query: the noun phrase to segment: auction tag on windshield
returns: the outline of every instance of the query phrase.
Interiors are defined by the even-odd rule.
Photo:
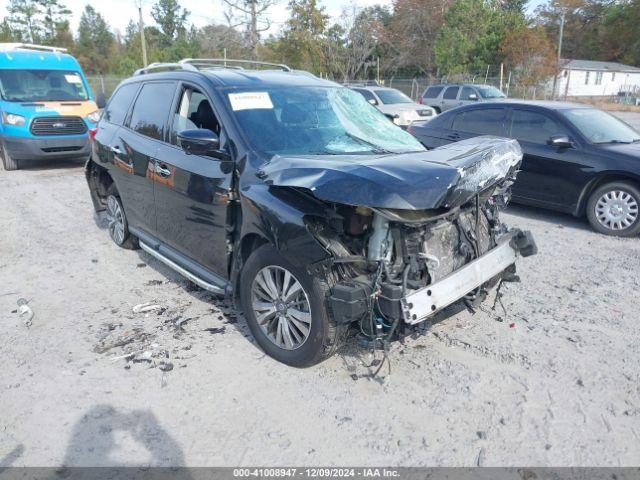
[[[242,93],[232,93],[228,94],[231,105],[233,110],[236,111],[250,109],[272,109],[274,108],[269,95],[267,92],[244,92]]]
[[[80,84],[81,82],[81,78],[76,74],[69,74],[65,75],[65,80],[69,83]]]

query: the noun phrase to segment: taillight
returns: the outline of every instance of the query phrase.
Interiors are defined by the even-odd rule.
[[[95,137],[98,131],[98,128],[96,127],[89,129],[89,138],[91,141],[94,140]]]
[[[418,97],[417,102],[419,104],[423,104],[423,99],[422,97]]]

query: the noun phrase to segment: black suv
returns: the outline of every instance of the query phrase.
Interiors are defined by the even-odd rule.
[[[290,366],[309,366],[331,355],[344,338],[350,324],[355,323],[374,346],[386,342],[461,298],[471,307],[484,299],[488,288],[501,280],[514,280],[516,254],[529,255],[536,250],[529,233],[508,229],[498,220],[498,206],[506,201],[509,186],[521,162],[521,151],[515,141],[484,137],[428,152],[416,139],[389,121],[357,93],[336,84],[281,65],[265,65],[272,70],[245,70],[237,66],[255,62],[188,59],[177,64],[153,64],[122,83],[112,96],[96,129],[92,131],[92,157],[87,164],[86,176],[96,211],[106,211],[111,239],[122,248],[140,247],[207,291],[232,296],[238,301],[256,340],[267,353]]]

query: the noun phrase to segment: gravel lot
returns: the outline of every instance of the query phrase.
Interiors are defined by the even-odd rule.
[[[616,239],[593,233],[585,222],[565,215],[513,206],[503,215],[508,224],[533,230],[541,253],[518,263],[522,283],[504,286],[506,317],[499,307],[471,315],[466,311],[427,325],[423,335],[392,346],[390,375],[385,367],[382,378],[371,379],[370,357],[351,342],[340,355],[310,369],[296,370],[274,362],[254,345],[242,317],[218,299],[194,287],[143,252],[117,249],[93,215],[81,165],[64,164],[0,173],[0,325],[5,343],[0,351],[0,466],[115,465],[289,465],[590,466],[634,466],[640,461],[640,335],[637,293],[640,289],[640,239]],[[29,328],[16,310],[18,297],[26,298],[35,315]],[[162,308],[145,313],[133,313],[133,307],[147,301]]]

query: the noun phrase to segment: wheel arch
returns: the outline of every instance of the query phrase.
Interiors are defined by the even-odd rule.
[[[108,190],[111,186],[115,184],[113,178],[107,169],[97,164],[93,160],[89,159],[85,166],[85,175],[88,185],[93,205],[96,212],[104,211],[106,207],[106,198]]]
[[[624,181],[633,183],[638,188],[640,188],[640,176],[627,172],[604,172],[585,185],[580,194],[574,213],[574,215],[580,217],[585,216],[587,203],[592,193],[604,184],[617,181]]]
[[[246,261],[255,249],[267,243],[273,245],[292,264],[307,268],[309,264],[327,259],[331,255],[309,230],[305,221],[305,217],[326,215],[324,205],[312,197],[305,195],[290,188],[259,184],[251,186],[243,191],[241,199],[242,204],[239,235],[234,243],[234,257],[230,275],[234,289],[237,293],[242,269]]]

